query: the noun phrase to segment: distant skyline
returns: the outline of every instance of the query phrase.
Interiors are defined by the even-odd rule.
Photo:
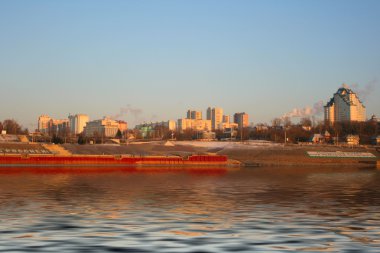
[[[32,131],[36,128],[38,115],[47,114],[54,118],[66,118],[69,114],[84,113],[95,119],[105,116],[118,117],[133,126],[137,123],[184,118],[188,109],[202,110],[204,116],[207,107],[222,107],[228,116],[236,112],[247,112],[254,123],[269,122],[274,118],[311,108],[316,108],[326,103],[344,82],[356,91],[366,107],[368,119],[372,114],[380,116],[380,1],[325,0],[311,1],[296,0],[282,1],[271,0],[259,1],[199,1],[73,1],[13,1],[0,1],[0,121],[11,117]],[[316,116],[322,119],[323,113]]]

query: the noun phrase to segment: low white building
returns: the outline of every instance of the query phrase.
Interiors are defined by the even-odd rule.
[[[94,136],[103,137],[107,137],[111,138],[115,137],[119,129],[119,123],[115,120],[110,119],[110,118],[105,117],[102,119],[87,122],[86,127],[85,125],[84,132],[86,137],[96,137]]]
[[[239,128],[239,125],[236,123],[224,122],[219,124],[219,129],[220,129],[224,131],[226,131],[226,129],[233,129],[235,130]]]
[[[174,120],[169,120],[167,121],[156,122],[146,123],[140,124],[135,126],[136,129],[140,129],[144,127],[148,127],[154,129],[158,127],[164,127],[172,131],[175,131],[176,129],[176,121]]]
[[[183,119],[178,119],[177,129],[180,131],[184,131],[185,130],[190,129],[198,131],[210,131],[211,129],[211,120],[201,120],[193,119],[181,118]]]
[[[311,138],[312,143],[324,143],[325,141],[325,136],[321,134],[313,134],[312,139]]]
[[[359,143],[360,139],[358,135],[347,135],[346,138],[346,142],[348,145],[355,146],[359,145]]]

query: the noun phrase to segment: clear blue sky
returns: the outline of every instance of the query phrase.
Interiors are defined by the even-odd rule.
[[[345,0],[251,1],[157,1],[76,1],[34,1],[0,0],[0,119],[13,118],[32,130],[40,114],[48,114],[56,118],[64,118],[70,113],[87,113],[93,119],[108,115],[118,114],[123,107],[133,108],[142,112],[135,117],[131,114],[122,117],[133,125],[139,121],[177,119],[184,116],[188,108],[205,110],[209,106],[222,106],[228,115],[243,110],[250,114],[250,122],[266,122],[295,108],[309,106],[321,100],[325,103],[343,82],[358,85],[360,90],[370,85],[371,94],[364,98],[368,116],[380,113],[380,1],[359,0],[355,1]]]

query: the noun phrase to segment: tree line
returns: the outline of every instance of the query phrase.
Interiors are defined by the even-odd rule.
[[[247,127],[235,129],[233,135],[227,134],[221,130],[215,130],[215,138],[218,140],[263,140],[283,143],[286,137],[288,143],[295,143],[310,142],[315,134],[329,134],[332,140],[332,137],[342,139],[348,135],[359,135],[361,144],[370,144],[373,137],[379,135],[379,122],[375,121],[357,122],[337,122],[333,124],[329,124],[322,121],[317,121],[312,118],[305,117],[300,119],[300,121],[296,124],[293,123],[290,118],[276,118],[271,121],[271,124],[258,124],[254,127]],[[133,133],[136,139],[160,139],[167,140],[172,138],[172,136],[177,140],[196,140],[202,138],[202,131],[188,129],[181,131],[170,131],[168,128],[153,129],[143,136],[139,130],[133,130]]]
[[[314,134],[324,134],[328,132],[331,136],[341,138],[350,135],[359,135],[361,144],[370,144],[373,137],[379,135],[380,126],[379,122],[372,120],[361,122],[338,122],[331,124],[321,121],[316,121],[310,118],[304,117],[297,124],[293,124],[290,118],[276,118],[271,121],[271,124],[258,124],[254,127],[246,127],[242,129],[236,129],[234,133],[233,139],[240,140],[264,140],[278,142],[285,142],[285,135],[288,143],[292,143],[307,142],[311,140]],[[202,132],[190,129],[182,131],[172,131],[163,126],[157,126],[149,132],[149,135],[144,138],[151,139],[159,139],[168,140],[173,137],[177,140],[193,140],[202,138]],[[6,119],[0,123],[0,131],[5,130],[7,134],[16,134],[29,135],[28,129],[22,127],[15,119]],[[87,138],[82,135],[70,141],[67,134],[58,133],[53,135],[54,142],[60,143],[67,142],[75,142],[86,143],[90,140],[94,140],[95,143],[102,143],[103,139],[97,135],[92,138]],[[135,130],[130,130],[126,133],[122,134],[119,130],[114,138],[121,139],[127,139],[129,135],[133,135],[137,139],[143,139],[142,132]],[[227,136],[222,130],[216,130],[215,135],[216,139],[221,140],[228,139],[233,136]]]
[[[298,124],[293,124],[289,118],[280,119],[279,117],[272,120],[271,125],[262,124],[261,127],[256,127],[250,131],[250,139],[259,139],[280,142],[285,142],[285,133],[289,143],[294,143],[311,141],[314,134],[322,134],[320,135],[328,134],[332,137],[341,139],[349,135],[359,135],[361,144],[370,144],[373,137],[379,135],[380,126],[379,122],[371,120],[363,122],[351,122],[353,121],[329,123],[322,121],[315,121],[309,118],[302,118]]]

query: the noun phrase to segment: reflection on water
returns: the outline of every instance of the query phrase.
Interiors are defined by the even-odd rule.
[[[316,252],[325,251],[380,252],[380,171],[334,168],[260,168],[225,171],[176,170],[170,171],[135,171],[118,169],[101,173],[96,170],[29,169],[1,168],[0,173],[0,252],[42,252],[63,251],[86,252],[204,252],[305,251]]]

